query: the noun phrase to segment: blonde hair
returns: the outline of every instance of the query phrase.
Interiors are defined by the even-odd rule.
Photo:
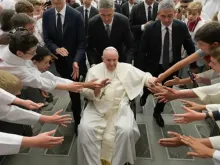
[[[190,3],[189,4],[187,8],[188,11],[190,12],[194,11],[198,11],[198,12],[200,15],[203,7],[201,2],[192,2]]]
[[[14,95],[17,95],[19,92],[20,94],[20,92],[22,88],[22,84],[20,79],[16,76],[6,71],[4,71],[0,70],[0,88],[1,88],[10,93]]]

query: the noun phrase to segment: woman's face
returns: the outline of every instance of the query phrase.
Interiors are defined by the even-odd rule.
[[[209,65],[215,72],[220,73],[220,62],[219,62],[214,58],[212,57],[211,56]]]
[[[50,55],[49,55],[45,57],[44,57],[43,61],[39,62],[35,61],[34,62],[37,66],[40,71],[43,72],[47,71],[49,69],[50,65],[52,59]]]

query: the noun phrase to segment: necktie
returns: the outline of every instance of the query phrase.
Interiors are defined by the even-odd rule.
[[[152,15],[151,8],[153,7],[149,6],[148,9],[148,21],[151,21],[152,19]]]
[[[88,16],[88,10],[86,8],[85,13],[85,19],[84,17],[85,25],[85,33],[87,37],[88,24],[88,19],[89,21]]]
[[[107,24],[106,27],[106,31],[109,38],[110,38],[110,25]]]
[[[168,27],[166,27],[166,31],[164,39],[163,52],[163,67],[165,70],[169,68],[169,45],[170,47],[169,42],[169,31]]]
[[[61,39],[62,41],[63,33],[62,27],[61,14],[60,13],[57,13],[57,33],[60,41]]]

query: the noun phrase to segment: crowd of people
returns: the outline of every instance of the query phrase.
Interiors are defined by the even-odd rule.
[[[35,136],[32,135],[32,126],[38,122],[58,124],[66,127],[74,120],[76,126],[74,131],[78,137],[77,143],[78,165],[122,165],[126,163],[134,164],[136,156],[135,145],[140,136],[139,130],[129,103],[141,94],[140,105],[145,106],[148,94],[153,94],[158,100],[154,108],[153,117],[159,127],[164,127],[164,120],[161,115],[167,102],[172,100],[186,98],[199,98],[205,105],[201,105],[190,101],[182,100],[185,114],[175,114],[174,122],[186,124],[193,121],[207,119],[220,120],[220,114],[219,88],[220,76],[220,0],[215,0],[87,0],[0,0],[0,102],[0,139],[1,143],[0,155],[17,154],[21,146],[28,147],[50,148],[60,144],[64,141],[64,137],[52,137],[56,130],[52,130]],[[173,137],[164,139],[158,139],[161,146],[174,147],[186,145],[194,150],[188,154],[193,156],[205,158],[212,157],[216,165],[220,163],[219,136],[202,139],[198,139],[173,132],[168,133]],[[61,95],[64,91],[68,91],[72,104],[73,119],[68,115],[63,115],[62,110],[55,112],[51,117],[33,111],[41,108],[49,96]],[[187,83],[191,83],[198,88],[178,90],[172,88],[175,84],[183,88]],[[36,92],[43,98],[42,103],[37,103],[28,91]],[[181,77],[181,71],[182,67],[188,67],[189,78]],[[82,111],[80,95],[86,99],[86,108]],[[51,64],[55,66],[58,76],[49,71]]]

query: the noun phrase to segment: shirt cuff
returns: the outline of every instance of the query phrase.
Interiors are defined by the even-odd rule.
[[[215,150],[215,152],[213,154],[213,159],[215,159],[219,161],[220,161],[220,151],[219,150]]]
[[[220,148],[220,136],[216,136],[212,137],[209,137],[209,139],[211,143],[213,148],[219,150]]]
[[[145,24],[142,24],[141,27],[141,31],[144,31],[145,27]]]

